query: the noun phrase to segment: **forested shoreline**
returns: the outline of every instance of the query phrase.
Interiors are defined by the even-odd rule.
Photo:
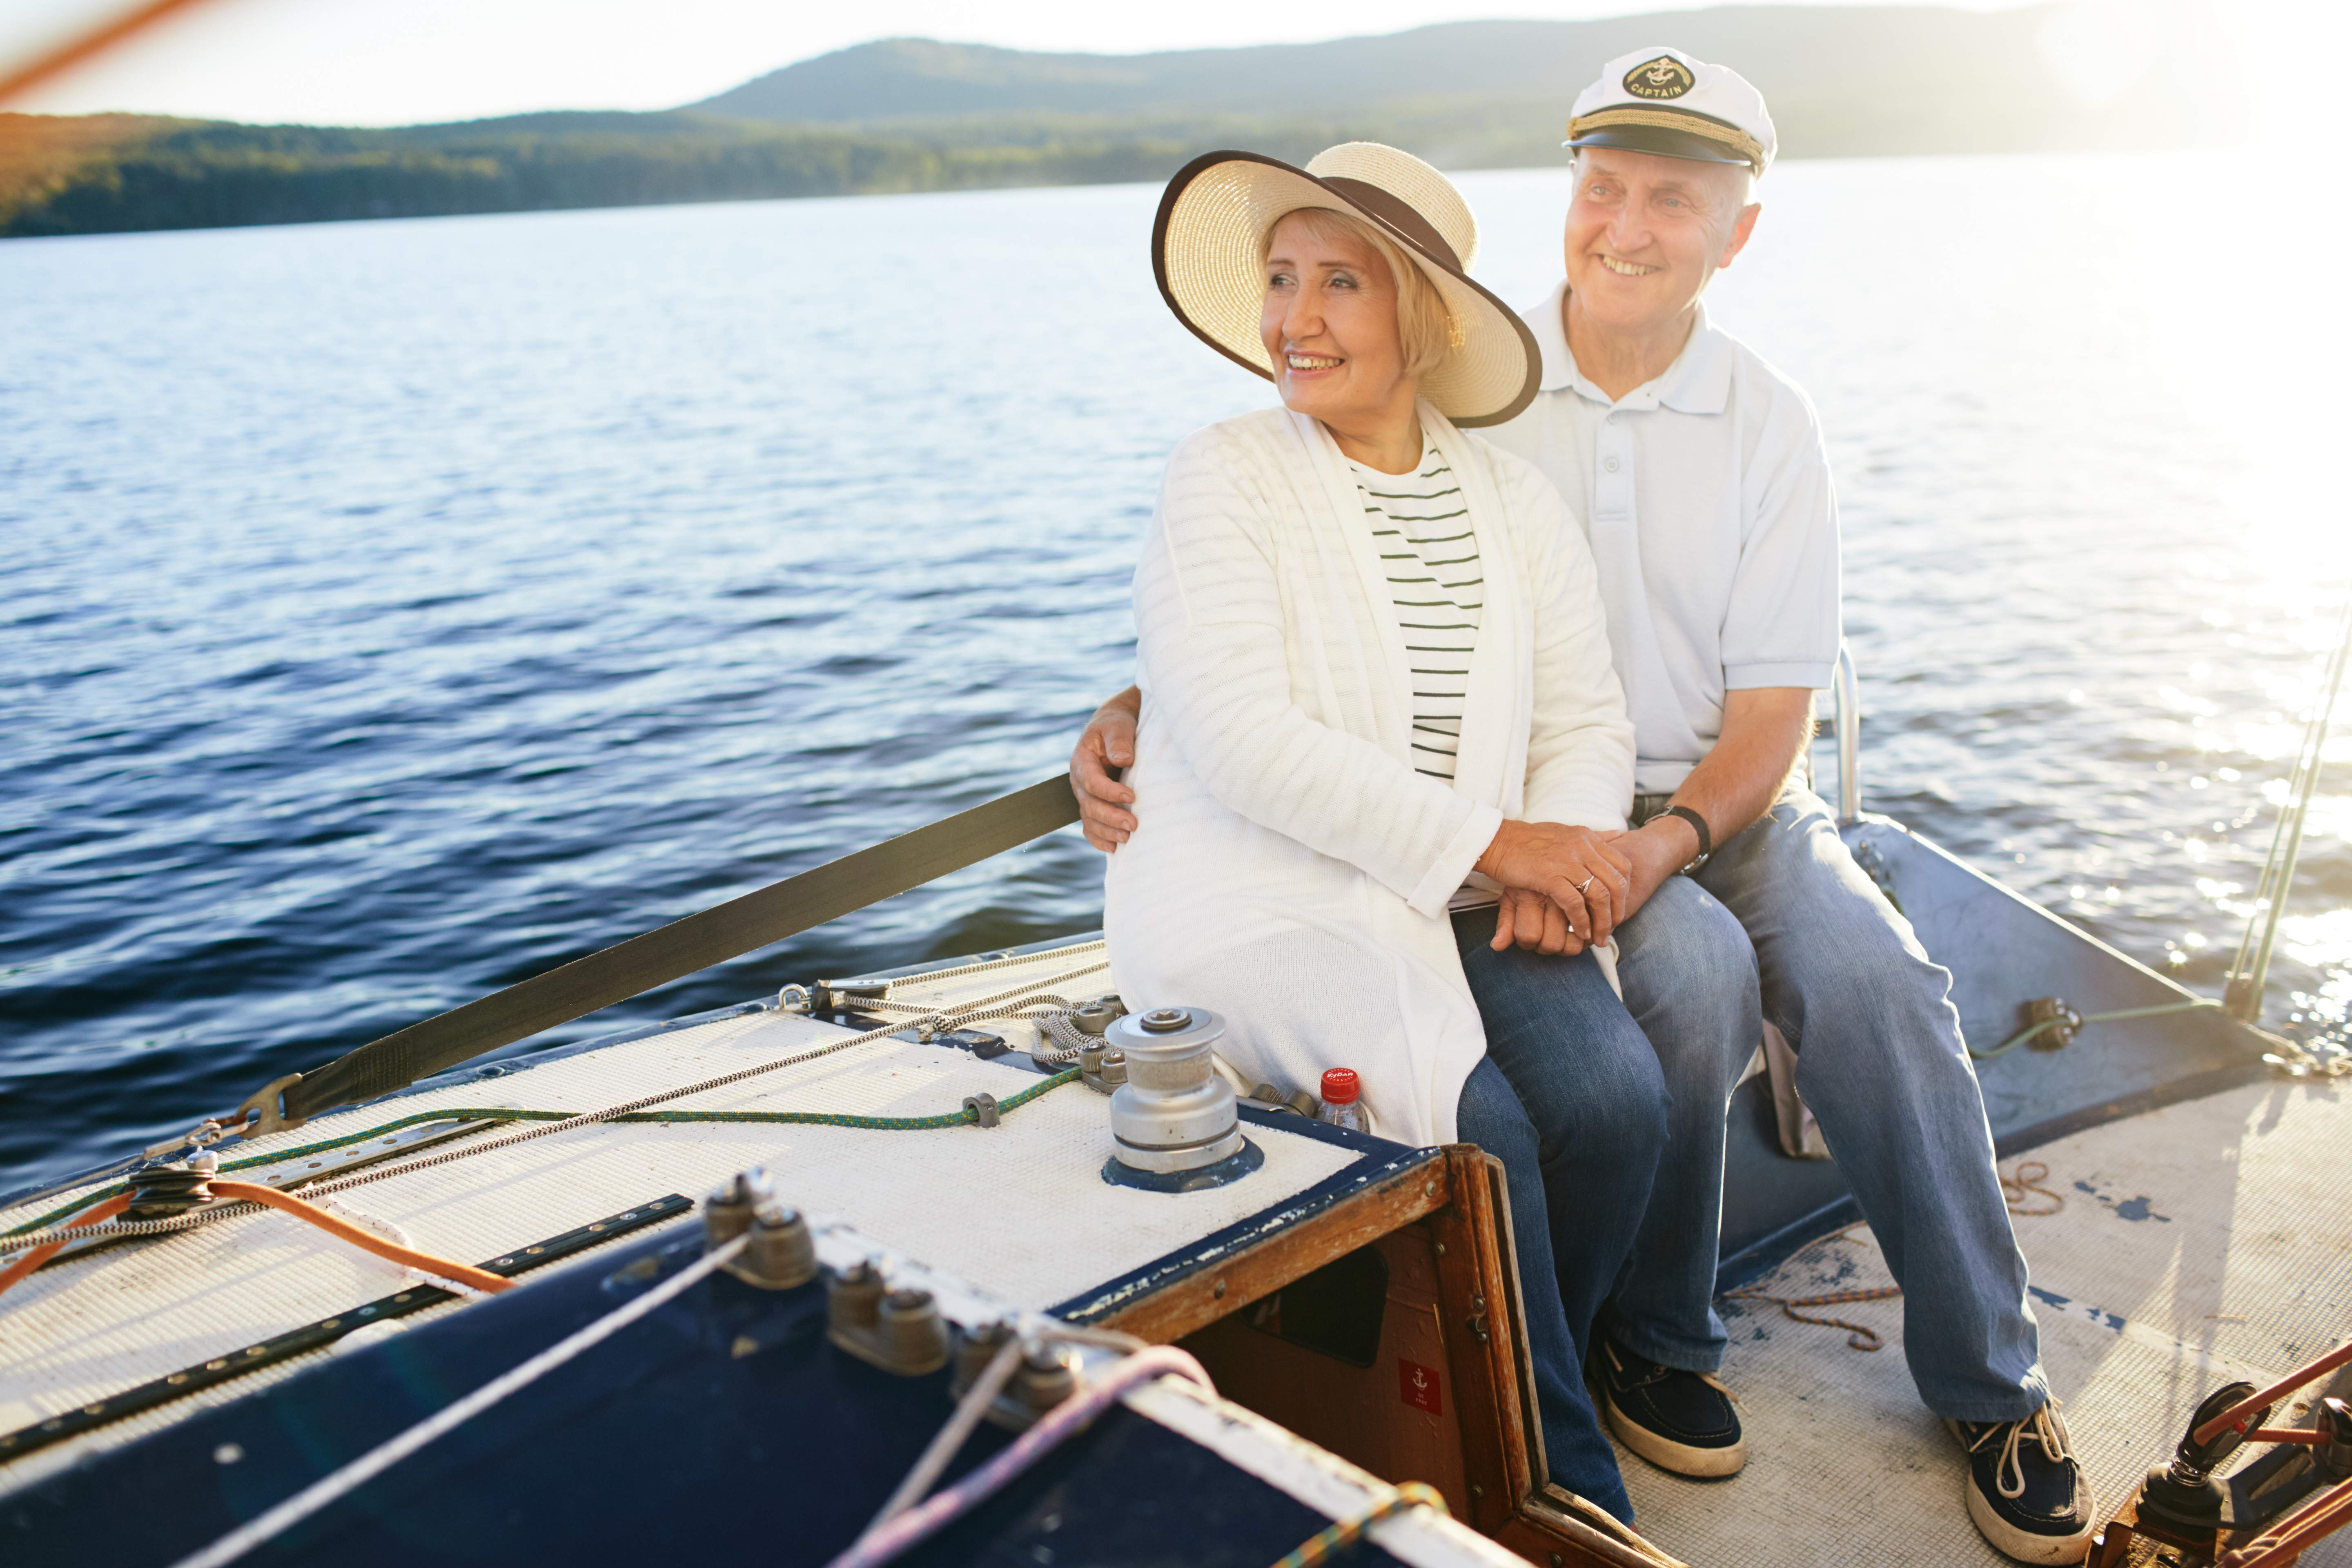
[[[2046,5],[1984,14],[1929,7],[1759,5],[1578,22],[1456,22],[1381,37],[1129,57],[1049,55],[914,39],[882,40],[786,67],[696,106],[655,112],[567,111],[389,128],[258,125],[123,114],[62,117],[0,113],[0,238],[645,205],[1160,180],[1202,151],[1242,146],[1298,162],[1343,139],[1388,141],[1450,170],[1557,164],[1570,83],[1661,26],[1712,57],[1743,60],[1773,103],[1783,158],[2207,145],[2235,133],[2236,101],[2200,81],[2191,92],[2171,57],[2091,99],[2045,46],[2063,12]]]
[[[618,129],[414,128],[383,131],[166,122],[166,128],[84,148],[0,196],[0,237],[9,237],[741,199],[819,196],[1031,184],[1105,183],[1160,177],[1183,161],[1183,145],[1152,139],[1096,139],[1028,145],[961,146],[903,137],[775,127],[682,115],[612,117],[694,123]]]

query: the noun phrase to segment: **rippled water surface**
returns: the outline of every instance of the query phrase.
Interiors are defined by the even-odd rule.
[[[1130,675],[1127,579],[1166,451],[1187,430],[1266,397],[1167,318],[1145,261],[1154,190],[1128,187],[558,214],[7,243],[0,247],[0,1186],[85,1165],[226,1109],[261,1083],[502,984],[1053,772],[1085,712]],[[1843,500],[1848,629],[1864,678],[1866,805],[1904,819],[2138,958],[2217,989],[2344,588],[2337,333],[2326,305],[2179,237],[2181,208],[2228,172],[2221,156],[1793,163],[1772,174],[1757,241],[1710,297],[1717,319],[1807,385],[1822,412]],[[1098,864],[1070,833],[573,1026],[577,1036],[732,1001],[795,978],[1035,940],[1098,922]],[[2315,812],[2271,1019],[2333,1028],[2352,994],[2352,796],[2332,786]],[[1486,235],[1479,272],[1508,298],[1538,297],[1557,268],[1558,174],[1467,176]]]

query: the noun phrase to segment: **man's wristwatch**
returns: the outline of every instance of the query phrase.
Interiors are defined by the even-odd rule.
[[[1691,825],[1698,838],[1698,852],[1685,864],[1679,868],[1679,874],[1688,875],[1701,868],[1710,859],[1712,850],[1711,833],[1704,816],[1691,808],[1677,804],[1668,805],[1661,815],[1679,817]]]

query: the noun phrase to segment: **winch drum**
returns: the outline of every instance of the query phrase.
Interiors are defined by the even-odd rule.
[[[1213,1047],[1225,1033],[1224,1020],[1216,1013],[1202,1008],[1164,1007],[1119,1016],[1105,1029],[1105,1043],[1125,1056],[1126,1080],[1112,1096],[1111,1119],[1117,1161],[1135,1170],[1174,1174],[1213,1165],[1242,1152],[1244,1145],[1234,1087],[1213,1069]]]

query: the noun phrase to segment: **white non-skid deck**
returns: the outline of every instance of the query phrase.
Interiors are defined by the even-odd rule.
[[[1124,1274],[1322,1181],[1355,1158],[1344,1147],[1258,1129],[1265,1167],[1227,1188],[1173,1196],[1108,1185],[1098,1175],[1110,1149],[1105,1099],[1075,1082],[1009,1113],[1000,1127],[898,1131],[797,1124],[609,1124],[580,1129],[337,1194],[337,1204],[397,1226],[423,1250],[474,1264],[674,1192],[698,1200],[735,1171],[764,1164],[783,1198],[1024,1308],[1044,1309]],[[0,1430],[11,1430],[398,1290],[418,1279],[287,1216],[268,1212],[104,1250],[41,1271],[0,1296]],[[334,1114],[233,1152],[238,1155],[296,1147],[432,1109],[499,1107],[579,1111],[613,1105],[807,1048],[846,1032],[801,1016],[769,1012],[720,1020]],[[1043,1080],[1034,1072],[937,1046],[884,1041],[677,1102],[679,1109],[819,1110],[898,1118],[954,1111],[975,1091],[1007,1098]],[[0,1466],[0,1492],[296,1371],[329,1350]],[[1076,965],[1050,952],[1033,962],[915,994],[977,996]],[[0,1213],[2,1229],[68,1201],[55,1197]],[[1074,996],[1108,989],[1100,973],[1072,984]]]
[[[2104,1126],[2037,1151],[2063,1209],[2015,1222],[2032,1271],[2044,1358],[2104,1506],[2111,1506],[2168,1447],[2202,1394],[2236,1376],[2263,1381],[2352,1334],[2352,1210],[2339,1156],[2352,1128],[2352,1087],[2278,1080]],[[1047,1307],[1313,1185],[1348,1163],[1347,1151],[1307,1139],[1265,1135],[1266,1170],[1235,1187],[1176,1199],[1108,1186],[1097,1176],[1109,1147],[1103,1100],[1072,1084],[1010,1114],[1002,1128],[904,1131],[803,1125],[643,1124],[590,1128],[354,1189],[337,1201],[399,1226],[422,1248],[476,1262],[674,1191],[698,1199],[736,1169],[764,1163],[787,1198],[1023,1307]],[[1880,1331],[1885,1351],[1855,1352],[1838,1331],[1788,1322],[1770,1306],[1731,1304],[1727,1381],[1741,1394],[1753,1458],[1745,1475],[1722,1484],[1685,1483],[1621,1455],[1643,1532],[1696,1568],[2000,1564],[1967,1522],[1957,1448],[1917,1400],[1901,1354],[1900,1300],[1827,1309]],[[105,1251],[34,1276],[0,1299],[0,1431],[16,1427],[401,1289],[415,1278],[273,1214]],[[698,1026],[340,1113],[236,1152],[293,1147],[443,1107],[591,1110],[793,1052],[840,1033],[806,1018],[765,1012]],[[698,1110],[791,1109],[905,1117],[951,1110],[980,1089],[1003,1098],[1041,1081],[1034,1073],[934,1047],[885,1042],[679,1102]],[[304,1368],[315,1354],[0,1466],[0,1492]],[[1793,1297],[1887,1282],[1867,1230],[1794,1258],[1762,1288]],[[1090,961],[1049,952],[1018,967],[899,994],[943,1003],[980,996]],[[2309,1568],[2352,1568],[2352,1540],[2339,1539],[2305,1556]],[[1062,987],[1073,999],[1108,988],[1099,973]],[[64,1200],[0,1211],[2,1229]],[[1019,1024],[992,1024],[1019,1047],[1031,1038]]]
[[[2263,1384],[2352,1335],[2352,1192],[2343,1161],[2352,1131],[2352,1085],[2276,1080],[2098,1127],[2034,1152],[2064,1208],[2013,1222],[2031,1270],[2043,1359],[2103,1508],[2111,1509],[2176,1442],[2196,1404],[2215,1386],[2241,1377]],[[1965,1514],[1958,1449],[1918,1400],[1902,1356],[1900,1300],[1816,1309],[1878,1330],[1886,1348],[1873,1354],[1849,1349],[1843,1331],[1789,1321],[1769,1304],[1726,1303],[1732,1342],[1722,1375],[1741,1399],[1751,1458],[1741,1477],[1706,1485],[1673,1479],[1620,1450],[1641,1531],[1697,1568],[1884,1568],[1887,1563],[1959,1568],[2006,1563],[1976,1535]],[[1790,1298],[1892,1283],[1865,1228],[1801,1254],[1760,1288]],[[2305,1568],[2352,1568],[2352,1535],[2339,1535],[2305,1556]]]

